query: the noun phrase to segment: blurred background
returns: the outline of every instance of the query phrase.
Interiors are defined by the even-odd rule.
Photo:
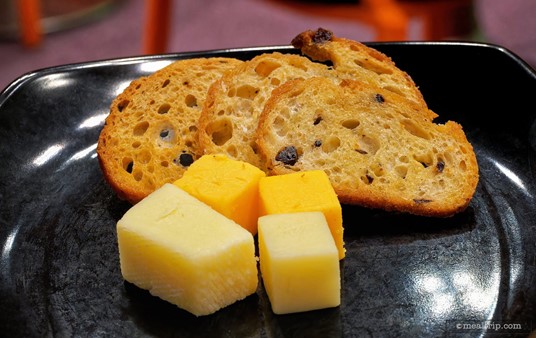
[[[461,40],[493,43],[507,48],[525,60],[531,67],[536,67],[536,0],[224,0],[116,0],[0,0],[0,90],[25,73],[57,65],[158,53],[168,53],[252,46],[287,45],[296,34],[304,30],[322,27],[332,30],[336,35],[364,42],[374,41],[425,40]]]

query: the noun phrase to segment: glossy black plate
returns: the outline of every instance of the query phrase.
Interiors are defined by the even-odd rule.
[[[466,43],[409,43],[370,44],[392,57],[399,67],[408,72],[420,87],[430,107],[440,115],[440,121],[451,119],[461,123],[477,154],[481,177],[475,196],[466,212],[449,219],[431,219],[344,206],[344,219],[347,256],[342,262],[342,303],[339,308],[279,316],[273,314],[262,288],[255,294],[210,316],[197,318],[123,281],[119,268],[115,223],[130,206],[116,198],[103,179],[96,159],[96,142],[111,102],[133,79],[148,74],[176,59],[203,56],[229,56],[247,59],[266,51],[296,52],[290,47],[241,49],[123,59],[56,67],[27,74],[14,82],[0,96],[0,335],[8,337],[96,337],[176,336],[181,337],[327,337],[512,336],[527,336],[536,326],[536,107],[531,96],[536,92],[536,74],[525,62],[500,46]]]

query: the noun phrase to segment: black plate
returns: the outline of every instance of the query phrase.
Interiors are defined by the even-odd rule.
[[[536,73],[524,62],[500,46],[466,43],[409,43],[370,44],[392,57],[399,67],[408,72],[420,87],[430,107],[440,115],[440,120],[452,119],[461,123],[477,154],[481,177],[476,193],[468,209],[454,218],[436,219],[393,214],[356,207],[344,207],[345,238],[348,254],[342,262],[342,305],[338,308],[281,316],[273,314],[262,288],[255,294],[210,316],[197,318],[123,281],[119,268],[115,223],[130,206],[116,198],[103,179],[95,153],[97,139],[112,100],[133,79],[150,73],[173,60],[201,56],[228,56],[248,59],[260,53],[270,51],[295,52],[291,47],[255,48],[133,58],[63,66],[27,74],[10,85],[0,96],[0,293],[0,334],[8,337],[81,336],[280,337],[381,336],[442,336],[462,334],[470,336],[529,334],[536,323],[536,107],[530,95],[536,94]]]

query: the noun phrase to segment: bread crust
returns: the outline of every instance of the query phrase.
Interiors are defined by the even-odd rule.
[[[226,71],[230,70],[244,62],[236,58],[198,58],[179,60],[152,74],[132,81],[128,87],[114,99],[110,107],[110,111],[98,140],[97,151],[100,166],[106,180],[119,197],[135,204],[163,184],[179,179],[190,163],[199,157],[195,132],[208,87]]]
[[[257,140],[261,156],[269,174],[276,175],[305,170],[322,169],[328,174],[341,203],[349,204],[426,216],[443,217],[451,216],[465,209],[472,198],[478,182],[478,165],[473,149],[460,125],[452,121],[442,124],[436,124],[429,118],[430,114],[414,103],[379,87],[357,81],[345,80],[338,84],[323,77],[288,82],[276,89],[261,114],[257,132]],[[293,147],[297,156],[295,161],[284,162],[290,158],[279,155],[289,147]]]

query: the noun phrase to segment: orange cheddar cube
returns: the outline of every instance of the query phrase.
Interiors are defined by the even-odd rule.
[[[257,233],[257,220],[259,216],[259,207],[258,184],[261,177],[265,177],[265,173],[258,168],[248,163],[231,159],[222,154],[203,155],[190,166],[180,179],[176,180],[174,184],[211,207],[215,210],[237,223],[254,235]]]
[[[339,253],[339,259],[345,258],[345,252],[343,238],[342,209],[339,201],[326,173],[321,170],[312,170],[289,174],[274,176],[262,177],[259,182],[260,215],[278,214],[285,213],[319,211],[323,213],[327,221]]]

